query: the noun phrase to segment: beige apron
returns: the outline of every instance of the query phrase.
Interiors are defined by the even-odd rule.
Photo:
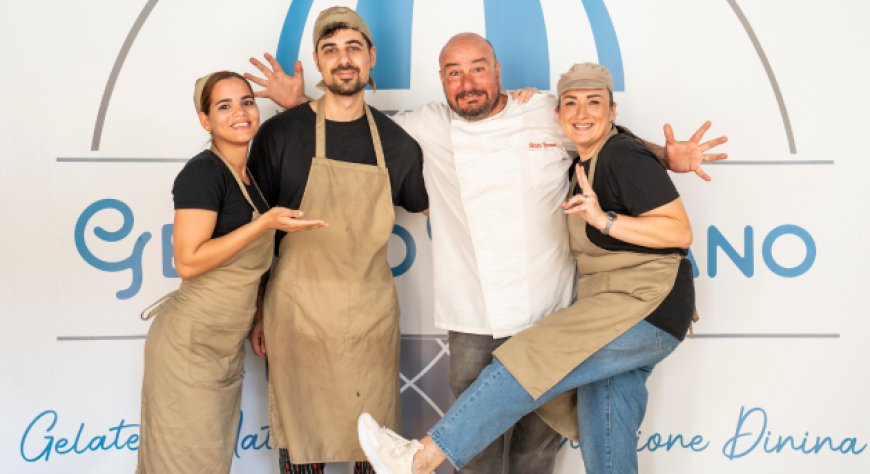
[[[358,443],[356,421],[361,412],[369,412],[388,426],[396,428],[399,420],[399,316],[397,295],[386,253],[395,218],[389,178],[376,125],[367,105],[365,109],[377,159],[377,166],[332,160],[325,157],[325,119],[321,100],[317,105],[316,148],[300,208],[308,219],[324,219],[330,226],[316,231],[286,234],[280,244],[278,261],[271,274],[265,297],[264,320],[269,369],[270,428],[273,446],[288,449],[291,462],[300,463],[365,460],[365,456]]]
[[[661,304],[673,287],[681,257],[677,254],[645,254],[626,251],[613,251],[602,249],[591,242],[586,235],[586,222],[577,214],[570,214],[568,218],[571,250],[576,259],[580,277],[578,281],[576,303],[541,319],[536,325],[515,335],[493,353],[512,374],[536,400],[590,356],[642,320]],[[567,437],[577,439],[576,390],[562,394],[536,411],[549,425]],[[594,181],[598,150],[592,157],[588,179],[591,187]],[[569,190],[569,194],[575,188],[576,176]],[[608,140],[617,133],[615,129],[608,135]]]
[[[229,473],[238,426],[245,351],[243,345],[251,326],[260,278],[271,264],[274,245],[274,229],[262,235],[225,263],[199,276],[183,281],[179,289],[162,298],[143,313],[143,320],[156,316],[151,326],[145,344],[140,436],[137,473],[166,474]],[[249,204],[253,207],[252,220],[259,215],[240,178],[216,149],[212,148],[230,170]]]

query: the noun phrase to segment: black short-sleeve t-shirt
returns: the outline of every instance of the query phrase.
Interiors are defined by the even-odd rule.
[[[187,162],[175,179],[172,191],[175,209],[203,209],[217,212],[217,219],[212,238],[221,237],[250,222],[253,209],[245,198],[231,172],[221,159],[209,150],[205,150]],[[252,180],[245,188],[260,213],[266,212],[268,208]]]
[[[603,210],[623,215],[637,216],[678,199],[679,194],[664,167],[650,151],[634,137],[625,133],[619,133],[608,140],[599,152],[593,184],[593,189]],[[685,336],[693,315],[695,298],[691,262],[685,257],[687,250],[675,248],[655,249],[631,244],[603,234],[591,225],[586,225],[586,234],[592,243],[607,250],[663,254],[675,253],[683,256],[678,269],[673,288],[662,303],[644,319],[682,341]],[[588,176],[591,160],[582,163]],[[575,186],[574,193],[579,193],[579,186]]]
[[[593,184],[593,188],[603,210],[615,212],[624,215],[637,216],[671,202],[678,198],[679,194],[662,164],[645,146],[632,136],[624,133],[619,133],[610,139],[599,152]],[[587,226],[587,235],[594,244],[609,250],[625,250],[643,253],[677,253],[686,254],[686,250],[676,248],[656,249],[630,244],[603,234],[592,226]],[[591,160],[582,163],[588,177]],[[579,185],[574,191],[579,193]]]
[[[315,130],[316,114],[307,103],[280,113],[263,123],[252,144],[249,165],[255,178],[261,186],[269,204],[298,209],[301,203],[315,149]],[[428,208],[428,200],[422,174],[422,152],[417,142],[388,117],[376,109],[371,108],[382,144],[391,185],[393,203],[411,212],[420,212]],[[326,120],[326,156],[334,160],[375,165],[376,157],[367,119],[365,115],[348,123]]]

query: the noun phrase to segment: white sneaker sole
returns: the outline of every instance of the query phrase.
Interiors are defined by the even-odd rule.
[[[377,449],[373,440],[369,438],[368,433],[365,427],[366,422],[364,419],[364,415],[360,415],[357,426],[359,442],[370,463],[377,474],[397,474],[384,465],[377,454]],[[368,419],[372,419],[369,415]]]

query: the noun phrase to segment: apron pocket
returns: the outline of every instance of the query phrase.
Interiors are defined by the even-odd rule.
[[[247,328],[242,329],[213,327],[205,324],[195,322],[191,326],[188,360],[188,374],[191,380],[197,384],[211,386],[225,386],[233,383],[239,379],[243,370],[245,353],[243,348],[243,344],[249,331]]]

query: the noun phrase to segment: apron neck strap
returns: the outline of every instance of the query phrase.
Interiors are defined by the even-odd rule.
[[[594,180],[598,156],[603,147],[609,139],[618,134],[618,129],[613,125],[607,137],[601,143],[592,155],[587,179],[591,188],[594,184]],[[578,178],[577,173],[574,173],[569,188],[569,197],[573,194],[578,182]]]
[[[232,166],[221,153],[213,143],[210,148],[210,151],[220,158],[220,159],[227,167],[233,176],[246,200],[252,207],[254,211],[259,213],[257,206],[253,202],[248,192],[246,187],[240,177]],[[263,202],[267,202],[263,194],[247,167],[245,167],[246,173],[252,183],[259,194]]]
[[[326,132],[325,119],[324,101],[321,97],[317,104],[315,134],[316,132],[315,157],[326,157],[325,145],[325,136]],[[377,166],[380,168],[385,168],[385,161],[383,149],[377,126],[369,106],[364,104],[365,113],[369,127],[375,153]]]

